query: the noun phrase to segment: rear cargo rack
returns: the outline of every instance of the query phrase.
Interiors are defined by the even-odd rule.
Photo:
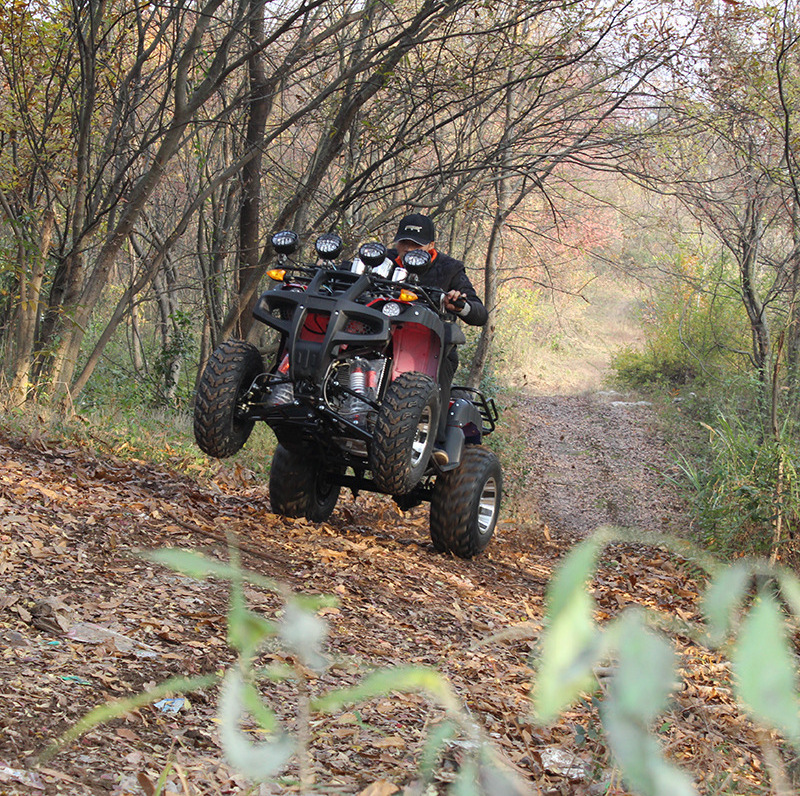
[[[495,429],[499,417],[499,413],[493,398],[487,398],[478,390],[462,386],[453,386],[451,389],[451,398],[458,393],[466,394],[466,396],[478,409],[483,422],[483,426],[481,430],[482,435],[486,435],[492,433]]]

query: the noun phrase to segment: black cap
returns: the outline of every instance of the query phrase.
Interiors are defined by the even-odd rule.
[[[394,241],[409,240],[422,246],[429,244],[435,240],[435,235],[433,221],[427,216],[418,213],[409,215],[403,218],[400,223]]]

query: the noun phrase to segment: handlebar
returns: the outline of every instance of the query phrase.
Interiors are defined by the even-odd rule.
[[[404,289],[415,293],[432,310],[438,314],[449,314],[442,310],[442,298],[447,291],[435,286],[423,286],[416,282],[396,281],[367,270],[366,274],[374,286],[391,296],[397,296],[400,290]],[[292,261],[285,256],[282,267],[312,279],[319,270],[336,270],[328,265],[316,264],[304,264]],[[464,307],[466,299],[460,298],[452,302],[458,311]]]

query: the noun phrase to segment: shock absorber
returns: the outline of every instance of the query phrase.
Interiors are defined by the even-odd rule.
[[[360,357],[356,357],[351,362],[350,369],[349,388],[357,395],[351,395],[349,402],[349,411],[351,422],[362,426],[365,422],[368,405],[356,396],[367,396],[371,369],[368,361]]]
[[[366,377],[366,394],[371,400],[375,400],[377,392],[377,374],[375,369],[371,367],[371,363],[368,362],[369,369],[367,370]]]
[[[273,406],[291,403],[294,399],[294,394],[292,382],[285,382],[274,386],[266,402],[267,406]],[[286,377],[289,370],[289,358],[287,352],[284,356],[277,370],[280,375]]]
[[[365,365],[368,365],[364,359],[357,357],[352,360],[350,372],[350,389],[354,392],[360,395],[365,395],[367,379]]]
[[[367,375],[367,395],[373,401],[377,400],[378,392],[381,385],[386,364],[386,359],[381,358],[377,358],[368,361],[369,369]]]

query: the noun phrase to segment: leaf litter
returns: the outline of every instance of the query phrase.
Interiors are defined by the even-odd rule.
[[[428,540],[426,509],[400,512],[390,500],[377,496],[343,497],[330,521],[319,525],[272,515],[266,487],[233,468],[195,479],[163,467],[39,440],[36,446],[0,432],[0,731],[0,793],[140,794],[150,792],[166,771],[166,794],[297,793],[297,769],[267,789],[255,790],[223,761],[215,721],[217,693],[211,688],[192,693],[177,712],[149,705],[91,730],[44,765],[35,765],[46,745],[97,705],[150,688],[172,676],[213,673],[231,664],[234,658],[226,643],[227,588],[224,582],[186,578],[134,555],[135,551],[175,545],[225,559],[226,533],[238,538],[245,565],[300,591],[336,595],[339,606],[323,611],[329,626],[328,653],[333,665],[309,681],[315,693],[354,684],[372,668],[413,664],[435,667],[444,674],[516,772],[528,781],[531,793],[625,794],[604,746],[594,699],[575,705],[553,727],[538,727],[530,716],[530,656],[534,653],[548,577],[572,542],[592,529],[614,514],[642,527],[672,525],[683,520],[678,499],[647,479],[664,464],[664,445],[651,430],[646,407],[632,412],[602,400],[529,399],[516,408],[529,435],[523,467],[533,485],[516,517],[504,519],[485,555],[471,562],[438,555]],[[370,794],[411,793],[426,736],[443,717],[421,695],[392,692],[334,716],[312,716],[309,732],[316,790],[321,793]],[[677,642],[685,682],[657,729],[670,757],[692,774],[701,793],[763,793],[765,781],[760,741],[733,701],[728,664],[679,635]],[[605,552],[593,588],[600,621],[635,603],[686,621],[697,619],[701,585],[679,560],[645,545],[617,545]],[[286,728],[296,729],[296,686],[287,682],[269,682],[261,690]],[[465,752],[454,745],[440,758],[435,779],[439,793],[451,782]],[[248,586],[249,604],[272,618],[282,607],[274,594]],[[275,664],[287,663],[283,652],[266,655]],[[633,500],[635,516],[623,513]]]

